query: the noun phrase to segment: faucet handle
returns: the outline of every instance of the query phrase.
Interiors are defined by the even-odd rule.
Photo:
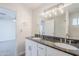
[[[70,37],[69,33],[66,33],[66,38],[69,38]]]
[[[62,43],[62,38],[60,38],[60,43]]]

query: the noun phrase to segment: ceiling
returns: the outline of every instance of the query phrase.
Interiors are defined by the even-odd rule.
[[[34,10],[38,8],[45,7],[53,6],[55,3],[1,3],[0,6],[3,7],[7,6],[7,7],[11,5],[12,6],[21,5],[22,4],[25,8],[29,8],[33,10]]]
[[[33,10],[44,6],[53,5],[55,3],[25,3],[24,6],[28,6],[27,7]]]
[[[43,4],[41,3],[27,3],[23,5],[27,6],[32,9],[35,9],[41,6]]]

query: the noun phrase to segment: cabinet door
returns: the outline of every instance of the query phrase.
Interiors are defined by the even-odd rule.
[[[26,39],[26,54],[27,56],[31,56],[32,54],[31,55],[32,49],[32,45],[30,40]]]
[[[46,46],[42,45],[43,44],[38,44],[38,56],[45,56],[46,54]]]
[[[37,43],[28,39],[26,41],[26,55],[29,56],[37,56]]]
[[[73,56],[71,55],[66,53],[53,48],[47,47],[47,56]]]
[[[32,53],[31,51],[32,56],[37,56],[37,43],[33,41],[31,42],[32,44]]]

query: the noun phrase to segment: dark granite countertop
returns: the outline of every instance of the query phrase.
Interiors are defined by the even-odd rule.
[[[32,37],[27,37],[25,38],[39,43],[50,47],[61,51],[65,52],[74,56],[79,56],[79,50],[71,50],[59,47],[54,44],[55,43],[58,41],[53,41],[55,42],[51,41],[53,42],[43,39],[38,40],[40,39],[32,39]]]

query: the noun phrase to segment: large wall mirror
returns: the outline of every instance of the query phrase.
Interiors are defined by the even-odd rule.
[[[75,3],[68,6],[64,7],[62,15],[61,13],[59,14],[58,12],[58,16],[56,12],[55,14],[57,16],[55,16],[50,19],[44,19],[44,23],[43,28],[44,35],[52,36],[61,37],[75,39],[79,39],[79,5],[78,7],[79,4],[75,4]]]

